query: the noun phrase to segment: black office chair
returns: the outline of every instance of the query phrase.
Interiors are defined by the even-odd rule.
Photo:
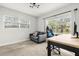
[[[47,38],[49,38],[55,36],[51,28],[50,30],[48,26],[46,31],[47,33]],[[61,53],[60,52],[60,48],[56,46],[51,45],[51,51],[52,49],[55,53],[55,50],[58,51],[59,56]],[[49,35],[50,34],[52,35]],[[48,47],[47,46],[47,48],[48,48]]]

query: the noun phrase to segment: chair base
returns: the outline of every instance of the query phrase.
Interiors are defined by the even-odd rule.
[[[60,48],[55,46],[51,46],[51,50],[53,50],[56,53],[56,51],[58,52],[57,54],[61,55]],[[48,49],[48,47],[46,49]],[[57,50],[55,51],[55,50]]]

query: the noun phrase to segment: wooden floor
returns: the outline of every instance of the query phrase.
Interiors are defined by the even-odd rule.
[[[31,41],[25,41],[23,42],[22,42],[15,44],[4,46],[0,47],[0,56],[47,56],[47,52],[46,48],[47,44],[46,42],[38,44]],[[56,52],[55,54],[52,50],[52,56],[74,56],[74,53],[67,51],[63,49],[61,49],[61,55],[58,55]]]

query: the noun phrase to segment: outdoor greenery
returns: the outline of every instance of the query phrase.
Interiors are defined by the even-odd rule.
[[[70,31],[70,22],[68,18],[66,19],[54,20],[48,20],[48,25],[51,26],[51,27],[53,31],[53,32],[60,33],[69,33]]]

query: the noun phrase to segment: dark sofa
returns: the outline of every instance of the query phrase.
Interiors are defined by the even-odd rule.
[[[35,41],[33,42],[40,43],[46,41],[46,33],[44,32],[34,32],[36,33],[32,33],[28,36],[30,36],[30,40]]]

